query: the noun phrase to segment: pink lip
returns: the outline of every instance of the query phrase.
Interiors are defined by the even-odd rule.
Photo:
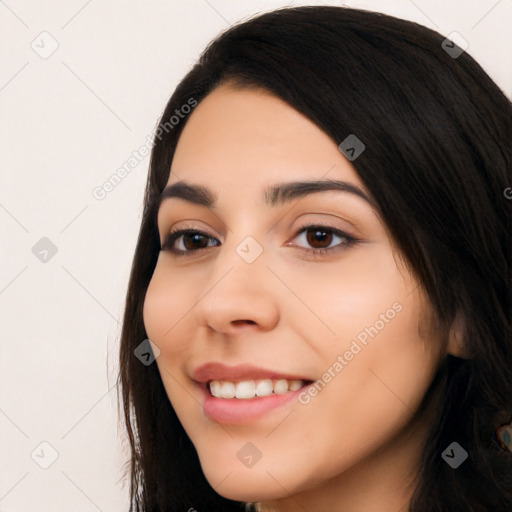
[[[210,362],[197,367],[193,372],[193,378],[200,386],[203,396],[203,410],[206,417],[215,422],[226,424],[243,424],[255,421],[271,411],[282,407],[291,402],[302,391],[314,381],[300,375],[286,374],[245,364],[234,366],[229,366],[215,362]],[[224,380],[232,382],[238,382],[242,380],[258,380],[260,379],[271,379],[302,380],[306,382],[305,386],[297,390],[284,393],[248,399],[225,399],[212,396],[207,383],[213,380]]]
[[[221,363],[211,362],[202,365],[195,369],[193,373],[193,377],[195,381],[202,383],[208,382],[212,380],[225,380],[233,382],[244,380],[273,379],[300,380],[312,380],[302,376],[286,374],[245,364],[234,366],[228,366]]]
[[[215,422],[225,424],[242,424],[254,422],[271,411],[284,406],[296,398],[298,394],[304,390],[309,383],[296,391],[248,399],[229,399],[217,398],[211,395],[207,385],[203,385],[203,410],[206,417]]]

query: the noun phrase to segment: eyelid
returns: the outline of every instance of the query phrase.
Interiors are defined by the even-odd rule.
[[[172,226],[167,230],[166,230],[164,234],[164,238],[163,243],[171,234],[183,231],[196,231],[205,234],[210,237],[215,238],[219,238],[211,232],[206,228],[193,224],[184,222],[186,223],[180,225],[179,229]],[[162,241],[161,244],[162,246]]]

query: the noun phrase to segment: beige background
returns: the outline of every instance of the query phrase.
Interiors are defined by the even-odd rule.
[[[149,156],[136,163],[123,180],[100,200],[92,194],[145,143],[174,88],[210,39],[239,19],[283,5],[336,4],[343,2],[227,1],[223,0],[165,1],[22,1],[0,1],[0,122],[1,160],[0,214],[2,257],[0,268],[0,512],[98,512],[127,511],[127,490],[121,483],[121,467],[125,457],[118,436],[115,388],[119,327],[127,281],[138,230]],[[416,21],[447,35],[456,30],[469,42],[468,50],[512,98],[512,0],[398,0],[394,1],[348,1],[344,4],[378,10]]]

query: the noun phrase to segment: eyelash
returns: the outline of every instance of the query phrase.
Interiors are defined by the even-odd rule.
[[[361,240],[343,231],[327,226],[315,224],[309,224],[301,227],[297,232],[294,237],[295,238],[303,233],[314,229],[333,234],[345,240],[339,244],[328,248],[322,249],[312,248],[314,249],[301,248],[306,254],[316,256],[324,256],[329,255],[333,252],[352,247]],[[167,236],[162,247],[162,251],[167,251],[171,252],[177,256],[189,256],[202,250],[207,249],[211,247],[205,247],[186,251],[172,247],[175,241],[184,234],[199,234],[211,238],[216,238],[200,230],[183,228],[177,230],[171,231]]]

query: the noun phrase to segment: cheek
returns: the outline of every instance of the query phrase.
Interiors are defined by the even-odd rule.
[[[175,344],[181,340],[185,343],[184,335],[177,335],[185,324],[183,321],[187,313],[187,303],[185,298],[182,293],[176,293],[174,290],[175,286],[171,279],[165,277],[159,266],[157,265],[147,290],[143,306],[143,319],[145,328],[149,339],[158,345],[161,350],[180,350],[180,347]],[[172,346],[170,343],[172,339]]]
[[[347,355],[345,343],[339,345],[340,349],[332,353],[331,360],[335,362],[338,354],[344,358],[343,367],[326,387],[318,395],[318,400],[314,405],[319,416],[324,414],[326,424],[337,424],[341,426],[338,432],[342,439],[346,439],[349,448],[367,445],[367,449],[376,449],[379,445],[384,443],[409,422],[418,408],[433,378],[438,362],[437,340],[432,335],[427,338],[420,337],[418,330],[418,321],[423,311],[417,296],[414,292],[408,296],[404,294],[395,297],[401,304],[401,310],[378,331],[371,331],[364,344],[357,339],[353,339],[354,355],[351,349]]]
[[[423,329],[420,336],[419,322],[428,313],[428,305],[420,293],[416,283],[402,268],[397,267],[390,251],[378,253],[376,249],[368,259],[363,254],[346,262],[351,271],[334,273],[327,271],[315,293],[309,292],[308,303],[312,308],[316,303],[319,316],[335,333],[329,344],[323,336],[310,337],[323,361],[323,374],[320,379],[327,384],[319,384],[319,391],[305,408],[310,410],[303,418],[323,418],[322,425],[339,425],[335,435],[347,441],[343,449],[367,445],[368,449],[375,448],[408,422],[419,405],[434,375],[439,358],[437,333]],[[323,434],[331,443],[335,443],[331,430],[326,427]],[[337,297],[333,301],[325,297]],[[332,276],[328,281],[327,272]]]
[[[360,386],[368,389],[367,395],[375,409],[386,405],[395,409],[397,413],[407,414],[418,406],[427,388],[433,377],[437,364],[437,341],[433,338],[423,338],[418,335],[418,320],[422,312],[416,303],[402,296],[401,301],[401,309],[380,331],[368,330],[369,334],[365,344],[358,343],[362,348],[360,360],[362,371],[358,380]]]
[[[364,341],[372,338],[368,331],[375,332],[374,326],[380,331],[387,328],[388,324],[397,316],[396,310],[401,308],[401,301],[415,285],[399,271],[387,244],[376,244],[372,247],[368,246],[363,250],[347,253],[346,257],[334,265],[319,265],[316,269],[305,276],[289,275],[288,280],[294,283],[294,289],[299,297],[305,298],[305,302],[312,313],[303,315],[305,319],[316,332],[316,336],[311,333],[311,339],[322,353],[332,348],[334,343],[339,348],[349,349],[351,340],[358,338]]]
[[[296,409],[295,421],[301,428],[287,433],[286,437],[281,438],[265,439],[265,443],[276,442],[271,448],[279,451],[280,442],[303,446],[303,460],[308,460],[312,468],[307,480],[326,479],[345,470],[392,441],[412,419],[426,392],[435,372],[437,361],[434,339],[423,339],[418,336],[417,324],[420,311],[417,302],[404,295],[398,297],[404,307],[375,337],[369,337],[366,344],[360,343],[356,354],[350,352],[352,359],[345,358],[342,366],[336,365],[337,357],[344,356],[346,347],[332,349],[325,361],[325,372],[321,378],[326,384],[318,384],[319,392],[306,404]],[[281,473],[274,471],[275,478],[285,478],[292,470],[286,467]],[[314,434],[317,443],[305,442],[309,432]]]
[[[187,326],[186,315],[190,308],[189,304],[183,294],[176,291],[176,283],[166,276],[173,275],[157,265],[147,290],[143,307],[143,319],[148,338],[157,345],[161,352],[156,362],[167,395],[184,428],[189,424],[185,420],[191,417],[196,417],[200,412],[200,407],[197,401],[190,399],[189,393],[183,393],[184,382],[182,372],[178,367],[191,349],[190,341],[191,337],[190,332],[186,332]]]

